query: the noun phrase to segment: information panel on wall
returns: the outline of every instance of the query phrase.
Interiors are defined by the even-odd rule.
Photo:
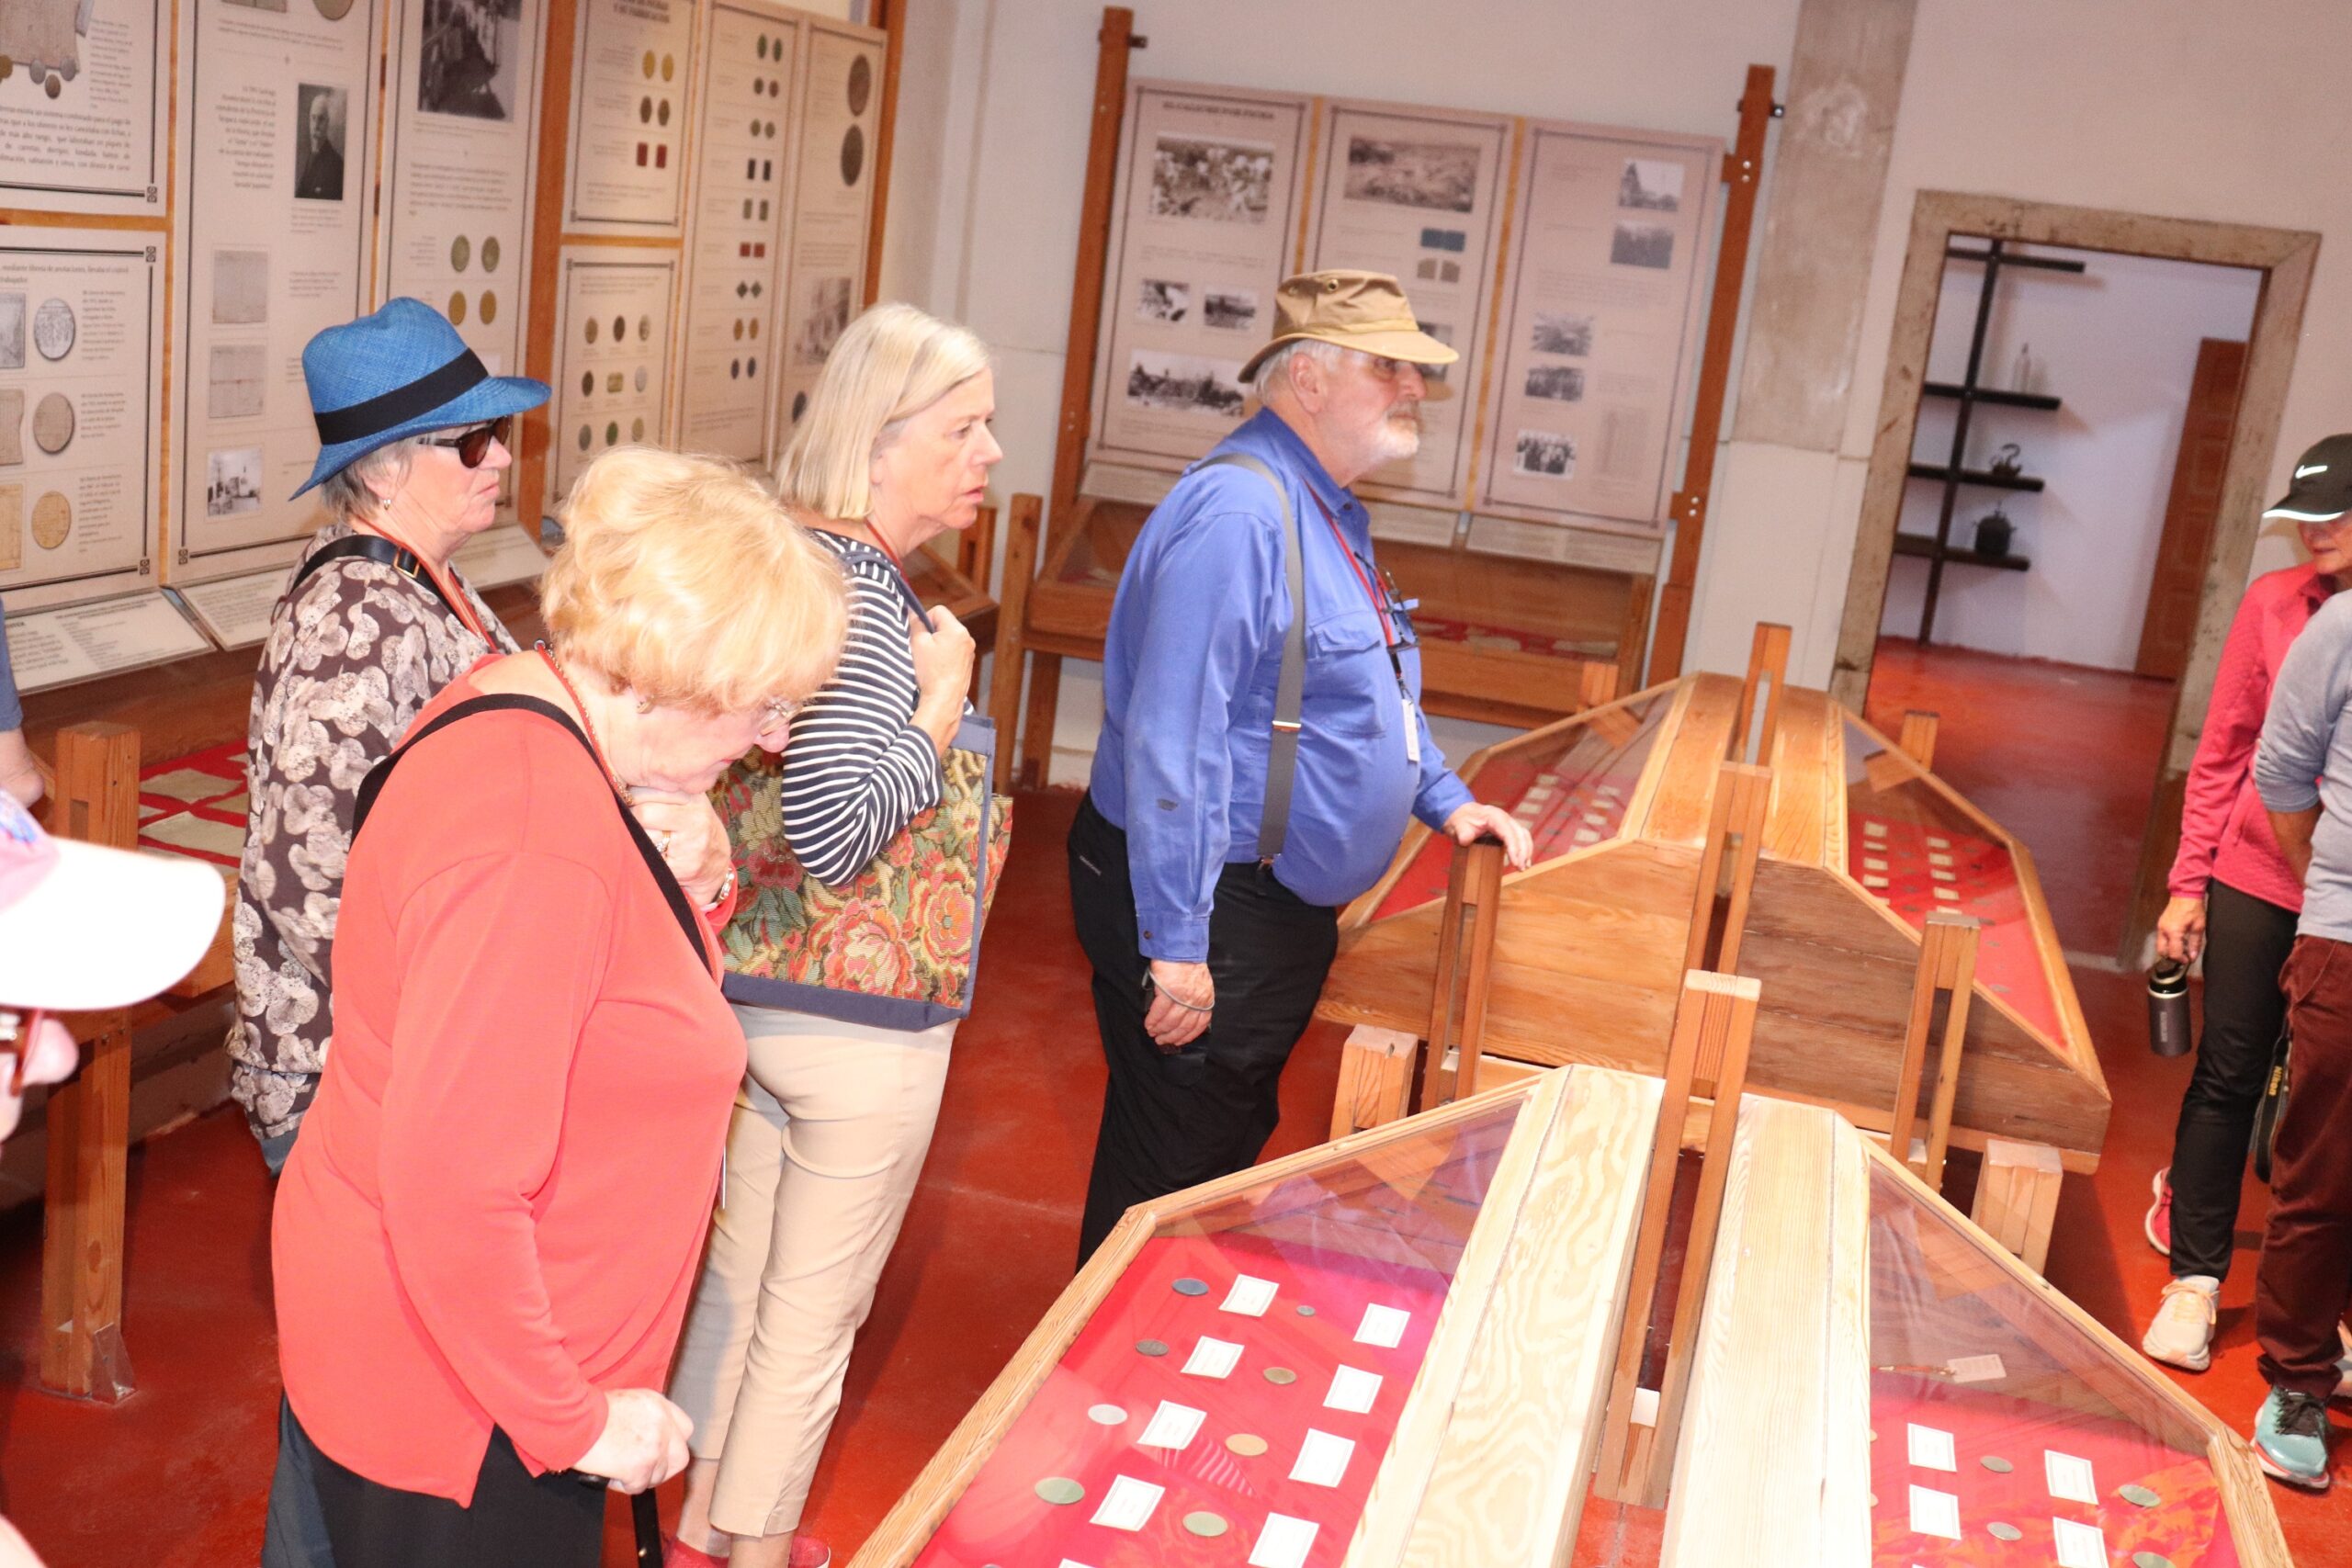
[[[1340,103],[1329,107],[1319,140],[1317,198],[1308,224],[1307,269],[1343,267],[1390,273],[1401,281],[1422,329],[1461,354],[1455,365],[1426,370],[1420,446],[1414,457],[1386,464],[1368,474],[1360,490],[1394,500],[1451,508],[1468,486],[1477,388],[1481,383],[1510,126],[1508,118],[1391,106]]]
[[[796,123],[802,24],[797,14],[744,0],[715,0],[706,14],[690,238],[684,257],[684,328],[677,335],[675,441],[683,448],[760,465],[770,461],[779,376],[785,241],[792,176],[781,128]]]
[[[1680,427],[1680,392],[1700,355],[1702,280],[1719,141],[1539,122],[1527,134],[1488,435],[1476,506],[1505,516],[1552,519],[1565,514],[1593,527],[1656,532],[1662,525]]]
[[[1276,285],[1295,268],[1312,104],[1307,97],[1140,82],[1129,93],[1105,281],[1102,333],[1098,351],[1091,459],[1173,472],[1197,458],[1239,422],[1250,396],[1239,368],[1270,334]]]
[[[15,227],[0,231],[0,593],[11,612],[100,597],[154,582],[163,457],[161,436],[164,266],[161,236],[116,231]]]
[[[87,214],[162,215],[165,212],[171,13],[164,0],[0,0],[0,206]]]
[[[492,374],[519,374],[523,365],[528,272],[527,244],[544,32],[542,0],[397,0],[391,96],[387,114],[385,185],[377,303],[400,295],[419,298],[445,311]]]
[[[365,313],[371,248],[378,44],[382,13],[373,0],[262,11],[237,0],[183,0],[187,79],[182,115],[176,377],[173,395],[175,462],[173,581],[227,574],[292,556],[324,520],[314,494],[288,501],[311,471],[319,446],[301,367],[302,348],[317,332]]]
[[[684,135],[695,32],[695,0],[579,0],[563,225],[566,231],[675,237],[682,230],[684,183]]]
[[[780,406],[775,448],[781,451],[835,342],[862,304],[881,109],[885,34],[812,17],[807,18],[789,155],[794,162],[777,398]],[[768,121],[771,141],[779,115]]]
[[[553,454],[550,504],[559,500],[593,457],[619,446],[661,442],[679,255],[666,247],[567,246],[559,259],[558,325],[551,424]]]

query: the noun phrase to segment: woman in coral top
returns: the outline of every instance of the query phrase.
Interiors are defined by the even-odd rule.
[[[605,1487],[639,1492],[684,1468],[689,1422],[660,1393],[696,1272],[744,1047],[718,990],[715,931],[731,907],[731,879],[699,915],[623,807],[637,793],[698,795],[752,746],[782,747],[793,707],[831,675],[845,632],[841,573],[755,480],[707,460],[623,448],[589,466],[565,504],[568,538],[543,587],[551,647],[481,660],[420,713],[367,811],[349,856],[334,973],[335,1030],[326,1072],[277,1194],[273,1252],[288,1442],[300,1445],[337,1568],[589,1568],[598,1561]]]
[[[2228,1269],[2255,1115],[2287,1008],[2278,976],[2294,941],[2303,892],[2274,839],[2251,776],[2255,752],[2279,665],[2314,612],[2352,576],[2352,521],[2335,500],[2352,461],[2352,435],[2338,434],[2313,446],[2300,458],[2290,492],[2264,516],[2293,522],[2312,558],[2307,565],[2267,573],[2251,582],[2228,634],[2186,790],[2181,837],[2156,937],[2160,954],[2183,963],[2204,959],[2204,1021],[2192,1077],[2179,1112],[2172,1164],[2157,1174],[2145,1227],[2151,1244],[2169,1256],[2172,1272],[2142,1347],[2150,1357],[2195,1371],[2209,1366],[2221,1282]]]

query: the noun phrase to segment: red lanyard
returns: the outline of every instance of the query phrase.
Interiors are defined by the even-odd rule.
[[[1310,489],[1309,492],[1325,517],[1344,557],[1371,604],[1382,627],[1385,646],[1392,650],[1397,646],[1397,637],[1385,604],[1374,588],[1361,560],[1348,542],[1328,505]]]
[[[463,592],[458,590],[405,541],[379,524],[369,522],[368,528],[408,553],[424,571],[428,573],[463,625],[495,652],[499,645],[476,616]]]

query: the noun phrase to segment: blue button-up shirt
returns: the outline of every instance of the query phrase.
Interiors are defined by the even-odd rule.
[[[1224,864],[1256,860],[1277,680],[1291,615],[1279,503],[1263,477],[1236,466],[1190,468],[1146,522],[1121,577],[1105,644],[1103,726],[1093,761],[1090,792],[1099,811],[1125,830],[1143,955],[1175,962],[1204,962],[1216,881]],[[1341,906],[1373,886],[1394,853],[1410,813],[1435,828],[1473,796],[1444,762],[1419,712],[1420,670],[1417,648],[1396,649],[1412,702],[1408,715],[1374,600],[1332,527],[1365,564],[1374,559],[1367,513],[1276,414],[1261,410],[1216,448],[1260,457],[1283,480],[1301,532],[1308,620],[1301,735],[1287,837],[1272,873],[1293,893],[1314,905]],[[1419,764],[1408,760],[1408,722],[1417,730]],[[1396,629],[1410,642],[1400,610]]]

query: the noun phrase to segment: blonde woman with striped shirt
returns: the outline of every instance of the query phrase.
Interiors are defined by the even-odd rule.
[[[693,1462],[671,1565],[728,1561],[737,1568],[823,1568],[831,1554],[818,1539],[797,1530],[813,1472],[838,1404],[852,1340],[865,1318],[926,1153],[944,1086],[955,1023],[906,1032],[737,1003],[750,1066],[729,1128],[726,1190],[671,1392],[695,1421]],[[807,874],[831,886],[850,882],[940,798],[942,762],[963,714],[975,651],[971,637],[944,608],[911,615],[899,562],[939,533],[973,525],[1001,449],[992,436],[993,381],[984,346],[969,333],[902,304],[864,313],[837,342],[778,473],[785,502],[839,559],[851,597],[851,628],[836,676],[797,713],[782,761],[784,832]]]

